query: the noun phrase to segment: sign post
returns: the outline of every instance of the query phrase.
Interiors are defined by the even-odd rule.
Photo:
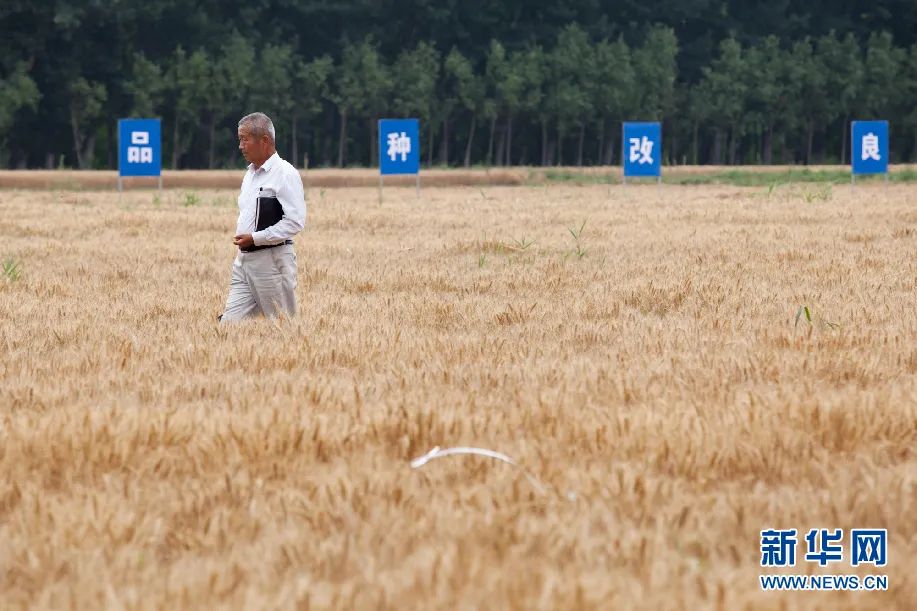
[[[855,185],[856,175],[863,175],[884,174],[886,185],[888,181],[889,148],[888,121],[882,120],[875,121],[853,121],[851,127],[851,186]]]
[[[162,189],[161,160],[161,127],[159,119],[120,119],[118,133],[119,164],[118,187],[120,198],[123,187],[122,182],[123,177],[148,176],[157,176],[160,193]]]
[[[382,119],[378,121],[379,145],[379,164],[380,168],[379,183],[379,199],[381,204],[385,175],[415,175],[415,185],[418,198],[420,183],[419,176],[420,156],[419,119]]]
[[[657,177],[657,182],[661,184],[661,157],[662,147],[661,124],[657,122],[623,122],[622,139],[623,181],[626,185],[628,177]]]

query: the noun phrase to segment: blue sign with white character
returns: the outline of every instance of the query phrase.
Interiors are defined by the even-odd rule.
[[[623,168],[625,177],[661,177],[661,151],[662,147],[661,126],[659,122],[624,122],[623,127]]]
[[[851,129],[851,159],[852,173],[856,175],[861,174],[887,174],[889,153],[888,122],[884,121],[853,121]]]
[[[385,175],[391,175],[418,174],[420,165],[419,136],[419,121],[415,119],[382,119],[378,121],[380,174]]]
[[[161,132],[159,119],[119,119],[119,176],[161,176]]]

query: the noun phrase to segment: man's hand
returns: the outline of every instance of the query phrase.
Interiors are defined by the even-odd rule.
[[[254,242],[252,234],[242,234],[236,235],[233,239],[233,243],[240,248],[246,248],[254,246]]]

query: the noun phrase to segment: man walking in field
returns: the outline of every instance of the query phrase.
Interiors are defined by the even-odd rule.
[[[297,264],[292,238],[304,228],[306,211],[303,183],[298,171],[288,162],[280,158],[276,151],[274,126],[270,118],[262,113],[252,113],[242,118],[238,125],[239,150],[250,163],[243,180],[238,200],[239,214],[233,243],[240,248],[233,263],[230,288],[224,312],[220,318],[224,324],[260,314],[271,317],[278,316],[281,312],[292,316],[296,311]],[[266,219],[271,219],[272,224],[259,229]],[[276,215],[272,215],[271,204],[276,210]]]

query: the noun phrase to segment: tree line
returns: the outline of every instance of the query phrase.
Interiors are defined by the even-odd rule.
[[[620,123],[626,120],[655,120],[663,123],[664,159],[667,164],[849,163],[849,121],[883,117],[891,122],[893,161],[917,161],[917,41],[902,46],[891,31],[828,31],[816,36],[753,35],[734,27],[704,53],[698,53],[699,33],[649,20],[626,34],[618,27],[597,28],[576,21],[520,39],[510,36],[471,43],[434,35],[408,46],[376,31],[322,49],[296,37],[245,34],[233,27],[208,36],[169,15],[168,3],[125,4],[145,13],[93,19],[104,8],[93,2],[76,4],[72,16],[55,13],[48,27],[49,49],[13,34],[5,43],[13,52],[0,61],[0,166],[116,168],[116,120],[121,117],[160,117],[163,122],[163,165],[174,168],[238,168],[241,162],[234,140],[237,118],[256,109],[268,113],[276,123],[279,153],[299,166],[374,166],[378,153],[377,119],[387,117],[417,117],[421,120],[423,157],[426,165],[588,165],[621,163]],[[148,19],[188,30],[151,37],[141,26]],[[76,50],[67,56],[60,29]],[[34,10],[13,2],[20,18]],[[11,13],[0,14],[0,32]],[[245,22],[240,13],[223,20]],[[343,1],[341,11],[355,8]]]

